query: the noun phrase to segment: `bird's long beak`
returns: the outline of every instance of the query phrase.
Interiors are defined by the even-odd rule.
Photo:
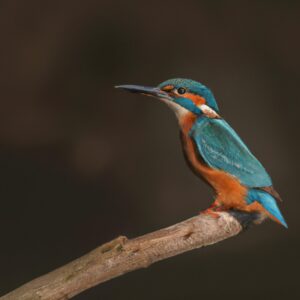
[[[164,100],[172,100],[172,99],[167,92],[163,91],[160,89],[156,87],[150,87],[134,85],[118,85],[120,86],[115,86],[115,88],[119,88],[133,93],[137,93],[142,94],[147,96],[151,96]]]

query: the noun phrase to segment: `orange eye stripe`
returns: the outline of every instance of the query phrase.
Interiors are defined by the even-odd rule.
[[[170,85],[168,85],[162,88],[164,89],[161,90],[168,92],[174,89],[174,86]]]
[[[206,100],[202,97],[198,95],[191,93],[186,93],[185,92],[184,97],[189,99],[193,101],[196,106],[201,105],[206,103]]]
[[[186,93],[183,95],[182,96],[189,99],[193,101],[196,106],[201,105],[206,103],[206,100],[202,97],[198,95],[191,93]],[[162,90],[166,92],[171,92],[174,88],[174,86],[172,85],[168,85],[162,88]],[[176,95],[175,93],[174,95]]]

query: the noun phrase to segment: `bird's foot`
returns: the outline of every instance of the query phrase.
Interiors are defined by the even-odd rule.
[[[199,213],[200,215],[205,214],[203,215],[208,215],[213,218],[216,219],[220,218],[220,216],[216,210],[216,209],[209,207],[211,208],[205,209],[207,210],[202,211]]]
[[[219,203],[215,201],[209,208],[205,210],[200,212],[200,214],[205,214],[211,216],[213,218],[218,219],[220,216],[218,212],[224,211],[224,206],[219,204]]]

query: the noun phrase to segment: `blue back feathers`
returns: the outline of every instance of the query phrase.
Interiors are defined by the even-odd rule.
[[[255,157],[235,132],[225,120],[221,119],[211,119],[203,116],[197,119],[190,132],[190,136],[196,145],[198,150],[206,163],[213,168],[225,171],[238,179],[241,183],[247,187],[262,187],[271,186],[272,184],[270,177],[260,162]]]
[[[171,85],[178,89],[178,88],[182,87],[186,89],[188,93],[192,93],[203,97],[206,101],[207,105],[217,112],[219,112],[219,109],[215,98],[213,94],[209,88],[202,84],[193,80],[187,79],[178,78],[174,79],[170,79],[158,85],[160,86],[157,87],[161,88],[165,86]]]

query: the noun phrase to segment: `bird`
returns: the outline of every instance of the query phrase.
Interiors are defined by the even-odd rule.
[[[187,163],[194,173],[212,187],[215,195],[213,202],[205,212],[216,217],[220,211],[239,211],[249,214],[257,214],[263,219],[269,218],[287,228],[288,226],[276,202],[282,200],[273,186],[271,178],[261,163],[252,153],[236,132],[222,117],[216,100],[211,90],[202,83],[189,79],[177,78],[167,80],[154,87],[138,85],[119,85],[114,87],[127,91],[157,98],[171,108],[177,118],[180,130],[180,136],[184,155]]]

